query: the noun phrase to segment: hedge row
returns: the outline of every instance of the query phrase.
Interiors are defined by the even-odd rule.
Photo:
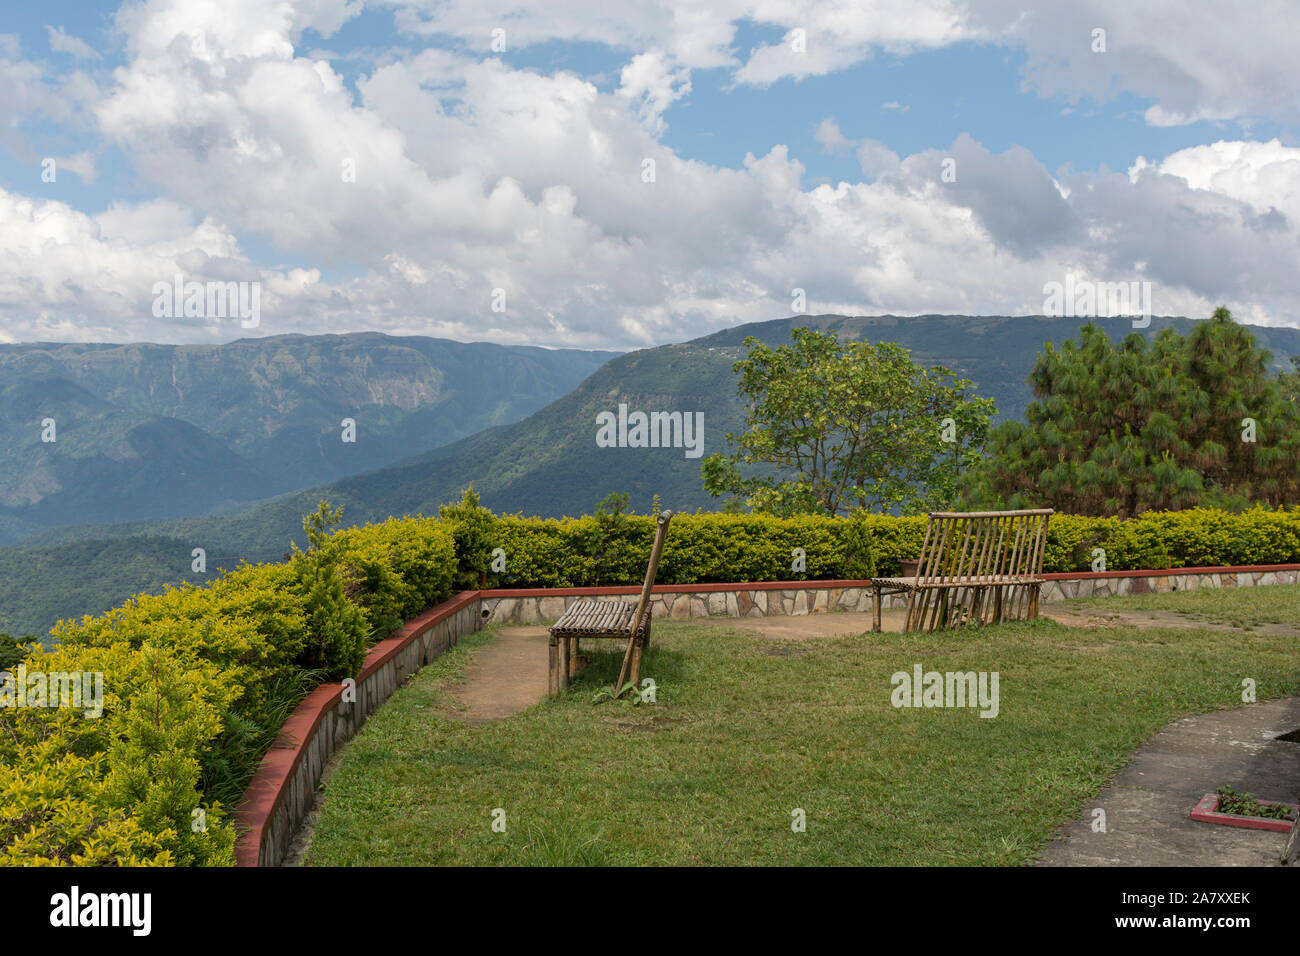
[[[156,596],[141,595],[107,614],[59,624],[55,649],[29,652],[24,662],[29,673],[102,672],[103,715],[96,719],[66,708],[34,707],[0,709],[0,862],[11,864],[232,865],[235,834],[228,814],[289,711],[318,682],[357,674],[368,645],[423,609],[450,596],[455,565],[454,538],[437,520],[409,519],[356,528],[327,537],[320,547],[277,565],[243,566],[206,587],[182,586]]]
[[[679,515],[672,520],[659,570],[659,584],[862,578],[900,573],[900,559],[918,557],[925,533],[925,517],[866,516],[847,518],[806,516],[790,518],[719,514]],[[1048,572],[1091,571],[1097,548],[1104,550],[1107,571],[1202,566],[1300,563],[1300,508],[1287,511],[1258,508],[1238,513],[1206,509],[1148,513],[1133,519],[1055,515],[1050,519],[1043,569]],[[489,548],[481,544],[479,555],[461,553],[461,567],[473,562],[480,571],[479,583],[494,587],[564,587],[642,583],[655,523],[650,516],[583,517],[554,520],[506,516],[489,519],[476,538],[504,550],[505,572],[492,570]],[[803,549],[803,570],[796,570],[797,549]]]

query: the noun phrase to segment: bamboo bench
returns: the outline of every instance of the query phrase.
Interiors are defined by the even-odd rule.
[[[557,695],[567,688],[580,646],[580,639],[616,639],[628,641],[615,691],[622,687],[630,664],[632,684],[638,684],[641,661],[649,642],[651,626],[650,598],[672,513],[666,509],[659,515],[641,595],[638,602],[600,601],[589,598],[580,599],[569,606],[550,629],[548,693]]]
[[[902,593],[909,595],[904,632],[1037,618],[1047,523],[1053,508],[994,512],[936,512],[930,514],[916,576],[873,579],[874,631],[881,631],[882,595]]]

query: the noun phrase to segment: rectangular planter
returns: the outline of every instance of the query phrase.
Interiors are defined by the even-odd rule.
[[[1291,833],[1295,820],[1282,820],[1223,813],[1217,811],[1219,800],[1217,794],[1209,793],[1202,798],[1190,814],[1191,820],[1252,829],[1258,829],[1286,833]],[[1285,804],[1292,812],[1293,816],[1300,812],[1300,808],[1293,804]],[[1262,805],[1274,805],[1280,801],[1259,800]]]

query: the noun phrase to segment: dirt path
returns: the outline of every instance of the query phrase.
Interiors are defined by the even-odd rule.
[[[473,659],[464,673],[463,683],[448,688],[464,709],[455,711],[455,716],[473,723],[502,719],[519,712],[541,700],[547,691],[548,675],[548,629],[542,626],[501,627],[492,641],[475,651]]]
[[[754,632],[765,637],[797,641],[831,637],[856,636],[872,630],[873,618],[872,612],[835,612],[828,614],[789,616],[730,618],[695,618],[674,620],[672,624],[686,624],[700,626],[721,626]],[[900,608],[882,610],[882,631],[901,634],[907,612]]]

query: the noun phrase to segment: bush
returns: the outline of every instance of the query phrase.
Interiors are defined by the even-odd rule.
[[[452,531],[454,537],[456,568],[454,583],[456,587],[462,589],[479,587],[488,575],[491,563],[491,553],[497,533],[497,520],[491,511],[479,505],[479,497],[471,485],[464,490],[461,503],[446,505],[440,508],[439,517]]]
[[[780,517],[713,513],[677,516],[673,520],[659,568],[659,584],[868,578],[900,574],[900,560],[919,557],[928,519],[859,513],[847,518],[818,516]],[[1300,563],[1300,509],[1275,510],[1259,507],[1238,514],[1204,508],[1178,512],[1148,512],[1135,519],[1054,515],[1050,521],[1044,557],[1044,572],[1091,571],[1094,548],[1104,549],[1107,570],[1123,570],[1226,565]],[[490,586],[525,587],[563,587],[640,584],[643,579],[653,535],[654,519],[649,516],[624,516],[616,523],[598,516],[558,519],[525,518],[502,516],[492,545],[506,549],[506,573],[490,577]],[[805,550],[806,571],[794,571],[794,548]]]
[[[68,708],[0,708],[0,862],[11,864],[233,865],[235,835],[227,810],[240,796],[290,710],[319,682],[358,674],[369,641],[386,636],[406,619],[449,596],[456,563],[452,531],[429,519],[394,520],[327,535],[325,529],[338,515],[325,507],[310,519],[312,547],[280,565],[242,566],[204,587],[186,585],[136,597],[104,615],[64,621],[52,632],[59,643],[49,651],[34,646],[24,656],[29,673],[82,672],[103,673],[103,714],[96,720]]]
[[[456,572],[456,539],[447,526],[435,520],[420,518],[387,521],[347,530],[331,536],[332,557],[340,567],[343,578],[351,587],[356,601],[366,612],[370,629],[377,638],[385,637],[425,609],[450,597]]]

